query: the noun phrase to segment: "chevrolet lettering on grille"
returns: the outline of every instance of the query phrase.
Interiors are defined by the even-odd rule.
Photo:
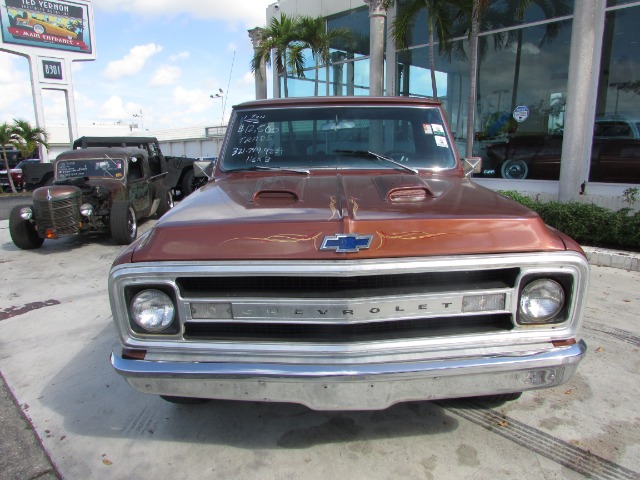
[[[345,321],[349,322],[386,319],[413,318],[421,318],[433,316],[462,314],[462,295],[449,295],[389,300],[372,300],[353,301],[335,304],[316,302],[282,302],[278,305],[264,302],[234,303],[231,307],[233,318],[237,320],[247,320],[256,321],[276,318],[280,321],[330,321],[335,322]]]
[[[344,234],[337,234],[330,236],[326,236],[323,241],[320,250],[333,250],[337,253],[357,253],[361,249],[368,249],[370,246],[374,235]]]

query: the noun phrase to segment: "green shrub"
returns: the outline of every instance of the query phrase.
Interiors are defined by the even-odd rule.
[[[588,203],[570,202],[564,203],[555,201],[543,202],[526,196],[514,191],[502,191],[501,194],[524,205],[538,213],[545,223],[563,232],[582,245],[629,249],[640,252],[640,212],[633,213],[629,208],[614,211]]]

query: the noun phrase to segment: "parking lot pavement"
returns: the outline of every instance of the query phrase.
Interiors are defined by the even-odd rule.
[[[525,393],[520,400],[497,408],[479,408],[479,403],[468,400],[405,403],[378,412],[316,412],[299,405],[217,401],[201,405],[180,406],[134,391],[112,370],[108,358],[116,339],[107,297],[107,277],[111,262],[120,250],[107,236],[69,238],[45,242],[42,250],[18,251],[9,238],[7,221],[0,221],[0,372],[61,477],[68,479],[177,478],[325,478],[378,479],[468,478],[521,479],[640,478],[640,418],[637,407],[640,390],[640,273],[605,267],[593,267],[583,333],[590,350],[570,383],[553,389]],[[40,459],[23,456],[18,460],[34,466]],[[153,221],[141,225],[149,229]]]

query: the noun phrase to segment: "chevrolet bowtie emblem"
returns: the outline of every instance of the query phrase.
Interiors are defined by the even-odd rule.
[[[354,253],[359,252],[360,249],[368,249],[370,246],[373,239],[373,235],[345,234],[338,234],[330,236],[326,236],[323,241],[320,250],[333,250],[337,253]]]

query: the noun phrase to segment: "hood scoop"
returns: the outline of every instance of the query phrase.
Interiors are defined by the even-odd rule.
[[[266,202],[274,202],[279,203],[283,202],[288,203],[295,202],[293,203],[302,202],[305,183],[305,179],[291,177],[277,176],[278,177],[263,178],[257,181],[255,187],[252,197],[252,201],[258,204]]]
[[[435,195],[424,180],[415,176],[398,175],[394,176],[385,176],[377,177],[373,180],[382,198],[389,202],[396,203],[419,202],[435,197]]]

